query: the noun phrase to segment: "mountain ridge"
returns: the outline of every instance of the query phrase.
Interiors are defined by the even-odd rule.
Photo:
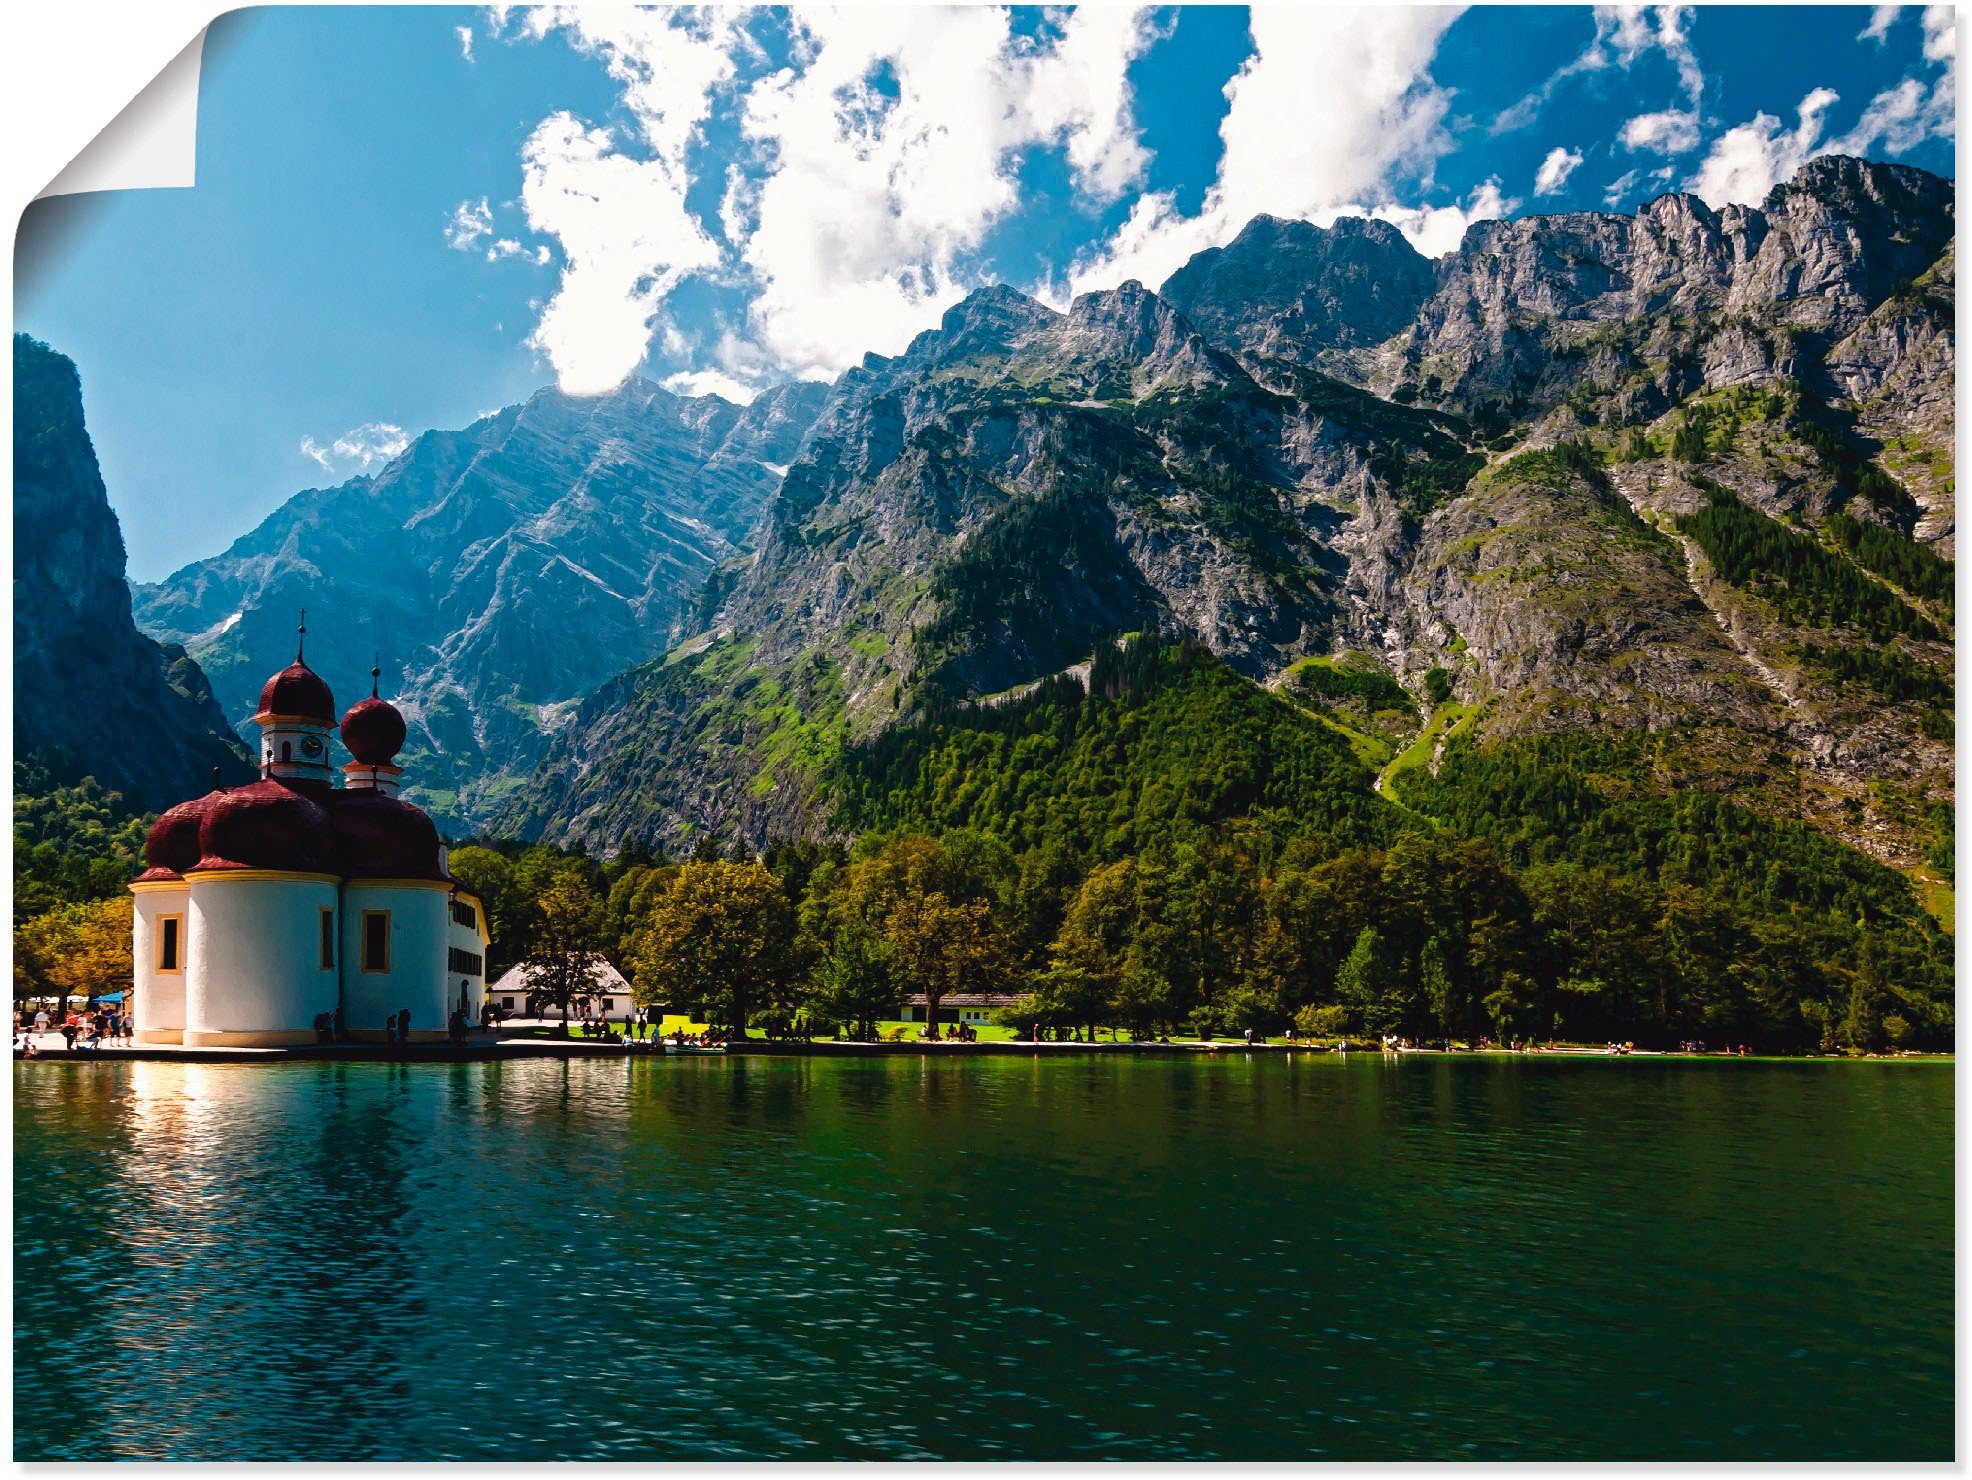
[[[741,546],[798,444],[820,388],[795,382],[742,407],[715,397],[683,398],[634,379],[609,396],[575,399],[549,388],[458,430],[425,432],[378,473],[294,495],[222,553],[136,590],[139,620],[202,657],[229,712],[240,717],[304,605],[328,679],[354,693],[375,652],[411,729],[406,776],[415,794],[454,829],[464,825],[477,797],[516,783],[562,712],[619,670],[664,648],[670,624],[712,566]]]
[[[1950,550],[1949,439],[1936,420],[1850,401],[1823,362],[1842,343],[1851,384],[1900,384],[1949,354],[1950,185],[1906,168],[1821,159],[1755,210],[1666,195],[1628,218],[1588,213],[1482,224],[1432,269],[1433,288],[1406,325],[1376,345],[1344,344],[1325,326],[1366,279],[1349,252],[1335,280],[1294,277],[1337,258],[1329,249],[1265,254],[1282,277],[1229,304],[1239,241],[1283,235],[1397,255],[1409,244],[1372,227],[1267,223],[1173,275],[1217,340],[1175,304],[1135,284],[1079,297],[1063,315],[1003,287],[971,294],[894,360],[872,356],[833,386],[751,552],[715,577],[688,646],[620,678],[583,706],[500,825],[606,848],[630,836],[675,847],[706,830],[761,841],[780,830],[827,831],[830,768],[899,718],[1038,681],[1128,630],[1196,639],[1239,673],[1276,685],[1294,667],[1355,655],[1385,670],[1467,742],[1610,725],[1662,734],[1682,752],[1672,773],[1785,813],[1792,789],[1817,793],[1801,810],[1846,840],[1907,861],[1923,850],[1922,797],[1949,793],[1950,744],[1919,732],[1935,711],[1895,710],[1902,760],[1844,745],[1844,727],[1877,723],[1859,684],[1810,697],[1803,653],[1856,639],[1772,618],[1771,597],[1725,580],[1687,528],[1715,487],[1816,540],[1834,514]],[[1941,473],[1927,489],[1883,471],[1884,431]],[[1949,648],[1933,628],[1899,641],[1898,663],[1948,672]],[[1913,262],[1932,295],[1888,317]],[[1665,297],[1670,257],[1711,265]],[[1442,704],[1424,703],[1431,672],[1450,687]],[[1557,444],[1587,448],[1586,458],[1541,458]]]

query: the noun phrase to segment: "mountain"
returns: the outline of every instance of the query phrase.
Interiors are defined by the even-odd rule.
[[[843,833],[889,811],[867,803],[871,760],[900,732],[1002,731],[997,715],[1051,675],[1076,675],[1132,631],[1190,643],[1349,744],[1378,793],[1405,807],[1448,763],[1586,736],[1629,759],[1594,786],[1720,798],[1761,817],[1802,820],[1875,858],[1933,879],[1950,794],[1953,187],[1916,169],[1823,157],[1752,210],[1666,195],[1628,217],[1591,213],[1484,223],[1435,264],[1379,224],[1258,221],[1151,292],[1137,283],[1079,298],[1062,314],[1004,287],[974,293],[895,359],[872,357],[833,386],[766,514],[757,547],[714,571],[675,648],[608,681],[570,717],[532,780],[497,809],[502,828],[596,846]],[[1019,789],[1014,774],[991,770],[953,785]]]
[[[635,380],[606,397],[575,399],[548,389],[458,431],[426,432],[377,474],[297,494],[224,552],[136,590],[137,619],[150,631],[184,644],[206,669],[226,714],[244,725],[264,676],[287,662],[298,610],[307,607],[311,658],[342,696],[362,692],[373,653],[380,654],[386,687],[408,719],[407,788],[452,830],[464,830],[529,770],[561,717],[605,680],[665,649],[674,621],[716,563],[743,549],[821,402],[821,386],[787,384],[743,408],[716,397],[682,398]]]
[[[1263,215],[1255,218],[1227,246],[1200,252],[1162,284],[1159,293],[1205,333],[1242,353],[1318,366],[1334,353],[1381,344],[1410,325],[1437,287],[1433,265],[1392,224],[1360,218],[1342,218],[1328,228]]]
[[[141,810],[158,810],[209,788],[215,767],[229,783],[250,776],[249,754],[232,733],[199,667],[179,645],[157,643],[136,630],[125,575],[126,552],[85,422],[79,373],[71,360],[23,334],[14,335],[14,739],[17,759],[33,762],[54,783],[70,783],[88,774]]]

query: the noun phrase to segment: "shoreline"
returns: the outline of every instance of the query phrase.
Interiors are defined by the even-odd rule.
[[[1345,1051],[1323,1044],[1277,1042],[1252,1044],[1196,1040],[1161,1042],[900,1041],[874,1042],[750,1040],[721,1054],[659,1054],[651,1044],[606,1043],[577,1038],[514,1037],[453,1043],[414,1044],[402,1049],[369,1043],[315,1044],[266,1048],[190,1048],[155,1043],[124,1048],[74,1049],[40,1047],[33,1060],[16,1055],[15,1063],[164,1062],[233,1063],[316,1062],[345,1063],[472,1063],[541,1058],[658,1060],[679,1057],[771,1057],[860,1058],[909,1056],[958,1058],[982,1056],[1081,1057],[1093,1055],[1229,1057],[1242,1056],[1304,1056],[1434,1060],[1489,1059],[1517,1061],[1574,1060],[1673,1062],[1900,1062],[1951,1063],[1954,1053],[1914,1053],[1880,1055],[1687,1053],[1664,1050],[1637,1050],[1617,1055],[1587,1044],[1521,1052],[1503,1048],[1385,1051],[1376,1046],[1352,1047]]]

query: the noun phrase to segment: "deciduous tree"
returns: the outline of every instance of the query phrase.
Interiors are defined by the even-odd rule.
[[[793,985],[794,912],[778,879],[763,864],[694,859],[681,865],[654,900],[637,948],[634,990],[638,1003],[702,1004],[712,1022],[743,1038],[752,1012],[771,1005],[784,1005]]]

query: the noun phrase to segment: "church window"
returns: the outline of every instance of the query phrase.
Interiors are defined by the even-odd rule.
[[[322,970],[332,970],[335,966],[335,911],[330,908],[322,908],[319,913],[319,965]]]
[[[292,746],[290,741],[283,741],[281,747],[281,759],[284,763],[292,761]]]
[[[182,917],[175,915],[162,915],[158,920],[157,970],[161,972],[174,973],[182,970]]]
[[[389,971],[389,945],[390,911],[364,911],[362,915],[362,971],[370,973],[385,973]]]

